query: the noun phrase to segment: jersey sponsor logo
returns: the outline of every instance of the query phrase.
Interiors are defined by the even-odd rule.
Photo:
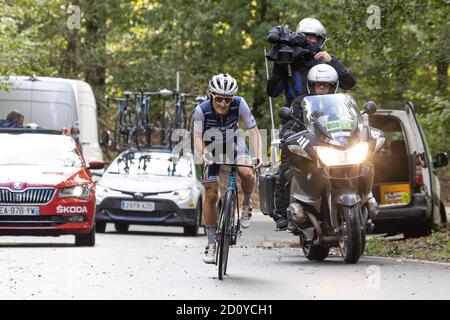
[[[87,207],[83,206],[66,206],[58,205],[56,209],[58,214],[64,214],[71,213],[69,214],[78,213],[88,213]]]

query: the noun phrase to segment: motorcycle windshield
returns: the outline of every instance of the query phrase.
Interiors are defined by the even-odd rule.
[[[304,112],[304,124],[308,130],[327,142],[340,146],[344,146],[348,144],[351,137],[355,134],[362,122],[355,100],[350,95],[344,94],[332,94],[328,95],[324,95],[308,96],[303,99],[302,105]],[[317,134],[319,130],[321,134]]]

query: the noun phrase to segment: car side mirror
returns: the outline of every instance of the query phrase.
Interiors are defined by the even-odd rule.
[[[436,157],[436,161],[433,163],[435,168],[444,167],[448,165],[448,157],[446,153],[438,153]]]
[[[91,170],[100,170],[105,168],[106,162],[102,161],[90,161],[89,164],[88,169]]]
[[[284,121],[288,121],[288,120],[292,119],[291,109],[287,107],[281,107],[279,111],[279,115],[280,119]]]
[[[362,114],[366,114],[370,115],[373,114],[377,111],[377,107],[375,102],[372,101],[368,101],[365,105]]]

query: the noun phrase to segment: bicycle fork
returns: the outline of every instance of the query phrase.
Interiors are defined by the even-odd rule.
[[[231,233],[230,236],[230,244],[234,246],[237,242],[237,238],[241,236],[242,235],[242,231],[240,231],[240,221],[239,216],[240,218],[239,207],[239,201],[237,183],[237,172],[236,167],[232,167],[231,170],[228,181],[227,190],[232,190],[234,191],[236,196],[235,199],[235,205],[237,212],[237,221],[231,224],[231,227],[229,231]],[[235,216],[231,217],[230,217],[232,220],[236,217]],[[234,215],[234,211],[233,209],[233,213]]]

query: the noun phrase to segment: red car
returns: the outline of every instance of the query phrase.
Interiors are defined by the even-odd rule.
[[[88,169],[99,169],[105,166],[103,162],[92,163],[87,167],[72,137],[58,131],[22,129],[0,129],[0,235],[10,235],[55,236],[71,234],[75,235],[75,246],[95,246],[95,232],[94,223],[96,198],[95,193],[95,184],[92,179],[92,175]]]

